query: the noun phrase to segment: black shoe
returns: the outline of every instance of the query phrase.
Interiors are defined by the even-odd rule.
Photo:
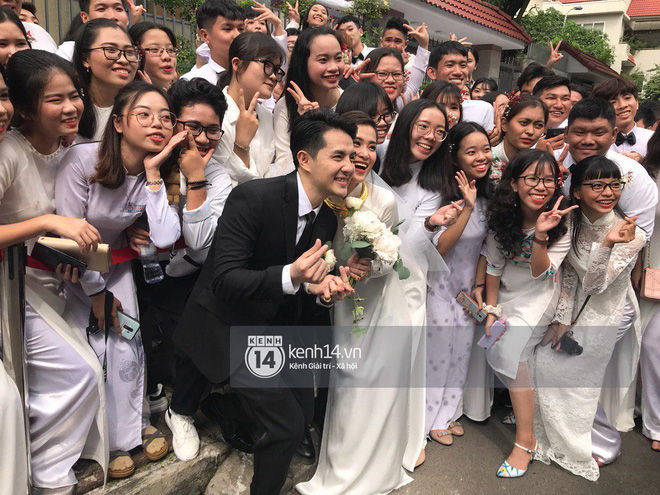
[[[300,458],[303,463],[308,464],[314,464],[316,461],[316,453],[311,433],[311,428],[306,426],[305,432],[301,441],[296,449],[296,455]]]
[[[253,425],[245,420],[247,416],[246,412],[242,417],[242,422],[235,419],[238,414],[236,410],[237,407],[241,408],[239,399],[235,394],[231,393],[226,394],[212,393],[200,404],[201,411],[210,419],[219,424],[224,441],[231,447],[237,450],[247,453],[254,453],[255,447],[255,442],[253,434]]]

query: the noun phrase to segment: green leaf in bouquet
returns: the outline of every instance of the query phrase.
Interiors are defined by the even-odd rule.
[[[408,279],[411,273],[409,269],[403,265],[403,261],[400,257],[393,265],[393,269],[397,274],[398,275],[400,280],[403,280]]]
[[[399,229],[398,227],[402,225],[403,224],[405,220],[401,220],[391,227],[390,231],[391,230],[393,234],[398,235]]]
[[[373,245],[372,244],[366,241],[361,241],[357,240],[359,241],[354,241],[351,243],[351,247],[355,249],[360,248],[365,248],[370,247]]]
[[[332,249],[332,241],[328,241],[325,243],[326,247],[327,245],[329,249]]]
[[[340,250],[340,255],[342,259],[347,260],[352,256],[352,252],[353,252],[350,242],[347,241],[342,247]]]

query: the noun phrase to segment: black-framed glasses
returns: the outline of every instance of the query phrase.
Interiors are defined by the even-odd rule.
[[[142,48],[145,54],[152,57],[161,57],[164,51],[171,57],[175,58],[179,55],[180,51],[176,48],[170,47],[166,48],[162,47],[151,47],[147,48]]]
[[[128,114],[130,116],[135,116],[138,124],[144,127],[148,127],[152,125],[155,119],[155,115],[152,111],[144,109],[146,110],[141,110]],[[177,120],[175,115],[171,112],[163,112],[157,116],[162,126],[166,129],[172,129],[176,124]]]
[[[397,112],[393,111],[391,112],[387,112],[380,114],[373,115],[372,117],[375,121],[375,124],[378,125],[383,121],[388,124],[392,123],[397,114]]]
[[[434,129],[428,124],[424,122],[415,122],[414,125],[415,128],[420,135],[425,137],[431,134],[436,141],[443,142],[446,138],[448,134],[445,129],[439,128]]]
[[[98,50],[102,50],[104,55],[107,60],[117,61],[121,58],[122,54],[126,60],[130,63],[134,63],[140,61],[140,56],[138,50],[135,48],[121,49],[114,47],[104,46],[102,47],[97,47],[88,49],[87,52]]]
[[[556,187],[556,178],[541,178],[537,176],[533,175],[526,175],[524,176],[520,176],[519,179],[522,179],[527,186],[532,187],[536,187],[541,181],[544,187],[548,189]]]
[[[375,73],[376,77],[380,82],[384,82],[386,80],[391,76],[396,81],[402,81],[404,77],[404,73],[401,71],[392,71],[394,72],[386,71],[376,71]]]
[[[258,62],[263,64],[263,71],[266,76],[270,76],[274,74],[277,81],[279,82],[283,80],[286,74],[284,70],[279,66],[276,65],[272,62],[268,60],[264,59],[253,59],[252,62]]]
[[[599,181],[587,182],[583,182],[583,186],[590,186],[593,192],[600,193],[605,191],[609,187],[612,192],[619,192],[625,188],[625,182],[618,180],[614,180],[609,183]]]
[[[194,137],[198,136],[204,131],[206,136],[209,140],[219,140],[223,137],[224,133],[223,129],[216,125],[208,126],[202,126],[199,122],[195,121],[183,121],[179,120],[178,123],[181,124],[184,130],[189,130]]]

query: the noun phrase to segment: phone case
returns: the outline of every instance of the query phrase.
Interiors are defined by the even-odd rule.
[[[121,326],[121,336],[128,340],[132,340],[141,327],[138,321],[130,316],[120,311],[117,312],[119,322]]]
[[[491,335],[489,338],[485,333],[482,337],[478,342],[477,345],[485,349],[489,349],[493,345],[506,329],[506,324],[501,320],[496,320],[490,328]]]
[[[459,292],[456,298],[459,303],[479,322],[481,322],[486,319],[487,315],[485,311],[481,308],[479,306],[475,300],[464,290]]]
[[[37,242],[33,248],[31,254],[33,258],[49,266],[55,270],[59,264],[66,265],[70,265],[74,268],[78,269],[78,276],[82,278],[87,268],[87,264],[71,256],[52,247]]]

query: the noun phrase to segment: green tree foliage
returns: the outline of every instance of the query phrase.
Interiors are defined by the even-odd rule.
[[[646,72],[649,76],[644,87],[643,96],[644,100],[660,101],[660,65],[656,65],[653,69]]]
[[[561,40],[595,57],[607,65],[611,65],[614,60],[613,48],[609,45],[607,35],[599,31],[586,29],[579,26],[574,22],[570,20],[563,26],[564,15],[552,8],[544,11],[533,9],[521,19],[521,25],[536,42],[542,44],[555,43]]]
[[[363,22],[363,31],[364,33],[363,40],[367,46],[379,46],[380,30],[378,26],[378,20],[384,17],[388,11],[388,3],[384,0],[353,0],[352,6],[347,10],[347,14],[352,14],[360,18]]]
[[[157,0],[157,5],[171,13],[179,13],[180,18],[194,22],[195,18],[195,9],[199,6],[204,3],[204,0]]]
[[[645,76],[643,72],[637,70],[627,74],[623,75],[623,77],[632,81],[635,85],[639,94],[642,94],[642,90],[644,86],[645,80]]]

